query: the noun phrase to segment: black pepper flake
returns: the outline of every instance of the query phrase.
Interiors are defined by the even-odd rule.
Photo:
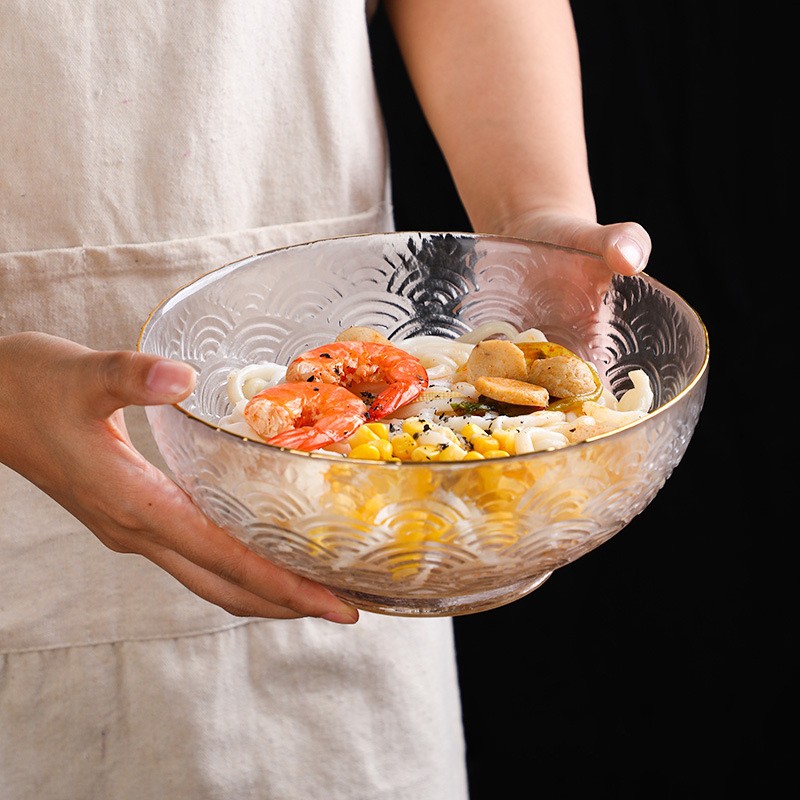
[[[306,382],[312,382],[315,380],[314,376],[311,376],[306,379]]]
[[[325,358],[330,359],[334,357],[330,354],[328,353],[321,353],[320,355],[319,353],[319,358]]]

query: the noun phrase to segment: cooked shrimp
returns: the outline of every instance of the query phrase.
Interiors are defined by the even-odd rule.
[[[294,359],[287,368],[286,380],[298,382],[320,382],[350,387],[362,384],[388,384],[377,396],[369,407],[368,418],[372,420],[381,419],[417,397],[428,385],[428,375],[418,358],[392,345],[363,341],[340,341],[312,349]]]
[[[244,416],[252,428],[269,444],[306,451],[316,450],[345,439],[366,421],[367,407],[361,399],[344,387],[328,383],[289,382],[266,388],[251,398],[244,409]]]

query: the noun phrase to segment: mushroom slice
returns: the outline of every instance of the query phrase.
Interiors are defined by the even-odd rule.
[[[489,376],[513,379],[519,381],[525,380],[528,368],[525,355],[518,346],[507,340],[489,340],[481,341],[473,347],[465,365],[466,374],[469,381],[474,384],[477,379],[483,376]]]
[[[359,341],[372,342],[382,344],[391,344],[390,340],[378,331],[372,328],[364,326],[351,326],[339,333],[334,341]]]
[[[542,409],[547,407],[549,402],[549,394],[544,387],[523,381],[503,377],[491,376],[482,376],[477,378],[474,385],[481,395],[496,401],[513,405],[527,406]]]

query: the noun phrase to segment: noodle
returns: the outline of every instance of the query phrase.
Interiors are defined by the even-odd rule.
[[[622,394],[618,401],[606,386],[592,400],[579,398],[564,410],[540,410],[508,415],[482,403],[477,389],[465,379],[465,366],[476,343],[493,337],[506,338],[513,342],[548,342],[543,333],[534,327],[520,332],[508,323],[497,321],[482,324],[469,333],[455,339],[429,335],[422,335],[392,344],[418,358],[428,373],[429,385],[418,397],[378,423],[393,446],[382,452],[392,454],[392,460],[459,460],[465,458],[505,456],[557,449],[627,424],[643,417],[650,411],[654,396],[649,379],[642,369],[628,373],[633,387]],[[219,420],[219,427],[237,434],[263,441],[245,420],[244,409],[250,399],[264,388],[280,384],[284,379],[286,367],[270,362],[247,366],[228,375],[227,390],[231,411]],[[348,439],[324,450],[338,456],[348,455],[351,449]],[[352,393],[375,392],[376,386],[350,386]],[[472,407],[480,408],[480,413],[469,412]]]

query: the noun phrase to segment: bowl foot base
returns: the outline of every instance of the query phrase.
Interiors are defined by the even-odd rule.
[[[553,573],[547,572],[537,576],[494,590],[459,596],[428,598],[420,597],[407,599],[386,597],[329,586],[330,590],[343,600],[365,611],[394,616],[417,617],[431,617],[460,616],[489,610],[508,604],[525,596],[541,586]]]

